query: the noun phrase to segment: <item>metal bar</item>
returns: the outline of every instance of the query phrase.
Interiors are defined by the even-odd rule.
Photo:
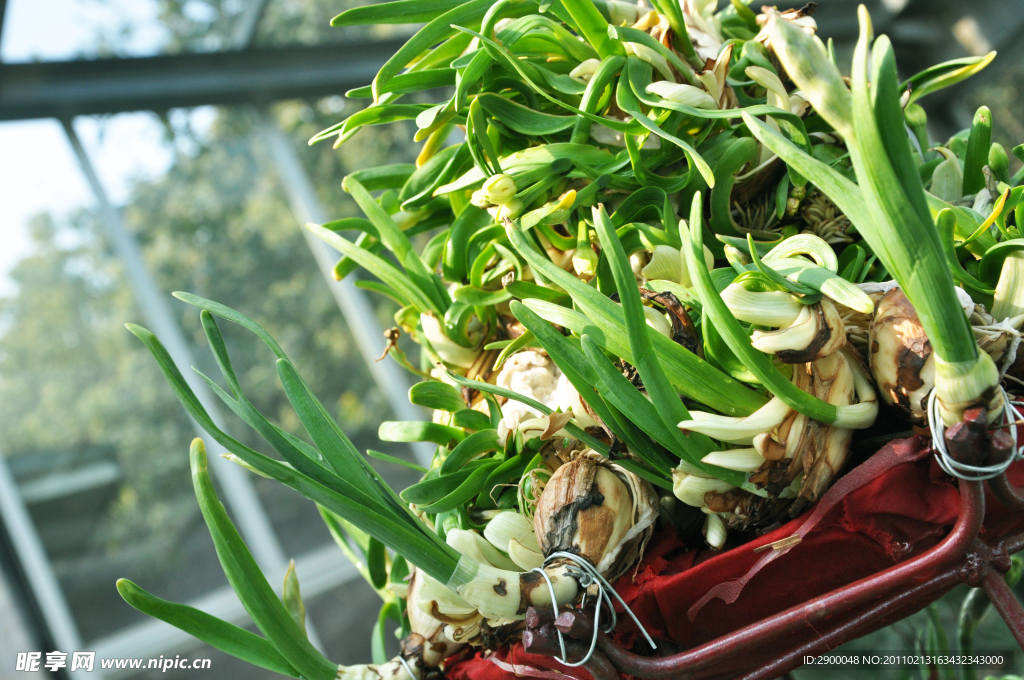
[[[422,420],[424,412],[409,402],[406,396],[410,385],[405,375],[395,363],[390,361],[377,361],[385,349],[383,331],[364,292],[355,286],[351,277],[336,282],[332,274],[337,255],[322,241],[303,228],[302,232],[333,295],[342,312],[369,370],[396,417],[401,420]],[[255,111],[262,140],[266,142],[276,166],[293,212],[300,224],[325,222],[329,219],[315,192],[312,183],[290,141],[264,111]],[[417,462],[426,467],[433,457],[434,447],[428,443],[418,442],[410,444]]]
[[[984,497],[982,483],[960,480],[961,510],[955,527],[942,542],[918,556],[810,601],[790,608],[772,617],[749,625],[690,650],[672,656],[649,658],[628,652],[604,635],[599,636],[599,648],[619,670],[627,674],[647,678],[671,677],[685,671],[695,671],[709,666],[730,655],[742,654],[772,640],[777,640],[806,625],[836,615],[932,576],[936,570],[942,569],[962,557],[977,535],[984,516]]]
[[[982,581],[982,586],[996,609],[1002,617],[1019,645],[1024,649],[1024,609],[1006,582],[1005,577],[995,569],[990,568],[985,571]]]
[[[815,656],[879,628],[889,621],[900,619],[924,607],[928,602],[933,601],[959,583],[963,577],[963,566],[958,566],[922,584],[882,600],[854,618],[810,641],[784,653],[766,664],[742,676],[741,680],[766,680],[779,677],[803,665],[807,656]]]
[[[58,651],[66,652],[85,651],[78,628],[40,537],[24,503],[4,456],[0,452],[0,516],[10,537],[19,561],[44,620],[50,636]],[[77,680],[86,678],[86,673],[81,670],[67,674]],[[99,668],[89,674],[89,678],[103,677]]]
[[[0,120],[44,118],[72,118],[76,116],[142,110],[160,111],[178,107],[259,103],[291,98],[313,98],[335,95],[371,82],[382,64],[403,44],[404,39],[350,42],[338,45],[267,48],[148,57],[0,64]]]
[[[65,120],[62,124],[84,174],[98,201],[103,219],[116,251],[124,265],[128,281],[139,308],[151,328],[160,338],[174,362],[183,367],[195,365],[192,352],[166,301],[166,296],[160,292],[147,269],[137,243],[124,226],[119,213],[110,202],[98,175],[71,122]],[[208,451],[223,493],[249,548],[263,573],[282,578],[287,566],[284,552],[254,489],[244,470],[220,457],[227,450],[208,437]],[[192,370],[182,370],[183,377],[215,422],[223,423],[216,399],[207,386]],[[204,436],[205,432],[193,420],[193,426],[198,436]]]
[[[236,49],[245,49],[249,48],[255,37],[259,24],[269,0],[250,0],[250,3],[243,13],[235,27],[232,41]]]
[[[201,646],[203,642],[160,620],[148,619],[141,623],[128,627],[91,644],[98,658],[154,658],[161,654],[166,656],[193,650]],[[333,543],[296,558],[296,571],[301,583],[302,595],[307,602],[318,596],[359,578],[359,571],[341,556]],[[251,624],[248,614],[230,586],[224,586],[187,604],[192,607],[204,611],[221,619],[244,627]],[[114,678],[117,672],[107,672]]]

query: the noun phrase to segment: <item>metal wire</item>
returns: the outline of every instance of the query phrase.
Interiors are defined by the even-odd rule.
[[[932,445],[939,465],[949,475],[969,481],[984,481],[1001,475],[1015,462],[1021,459],[1023,447],[1018,447],[1017,422],[1024,420],[1024,416],[1003,388],[999,387],[1003,396],[1004,409],[1001,418],[1002,424],[1010,424],[1010,432],[1013,442],[1013,453],[1003,462],[987,466],[975,466],[962,463],[954,459],[949,453],[945,439],[945,427],[940,414],[938,400],[934,388],[930,393],[927,406],[927,412],[932,438]]]
[[[408,673],[413,680],[417,680],[417,674],[413,673],[412,669],[405,658],[400,654],[397,657],[400,662],[405,668]]]
[[[657,649],[657,645],[626,603],[611,585],[589,561],[579,555],[566,552],[553,552],[545,560],[545,566],[555,559],[566,559],[574,563],[576,568],[569,572],[585,591],[592,585],[597,585],[597,601],[595,607],[594,631],[589,649],[582,659],[576,662],[568,662],[563,636],[560,630],[556,629],[562,658],[556,658],[560,663],[568,667],[578,667],[587,663],[593,655],[601,629],[600,625],[602,604],[607,607],[610,617],[609,625],[602,630],[606,633],[611,633],[617,625],[617,615],[608,592],[614,596],[639,629],[653,649]],[[556,620],[559,615],[558,606],[553,585],[544,568],[536,568],[530,571],[541,573],[547,583]]]

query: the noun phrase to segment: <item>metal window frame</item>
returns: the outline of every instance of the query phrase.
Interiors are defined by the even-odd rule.
[[[57,66],[58,77],[45,73],[53,64],[0,65],[0,120],[49,115],[59,117],[70,145],[93,193],[140,310],[177,365],[193,365],[191,349],[147,267],[138,245],[112,204],[74,125],[74,114],[102,112],[112,98],[122,110],[174,108],[204,104],[249,102],[267,97],[268,74],[259,71],[253,52],[276,64],[284,52],[304,52],[306,78],[296,78],[287,62],[278,75],[279,91],[269,90],[274,99],[332,93],[372,76],[396,46],[385,40],[369,46],[349,46],[347,50],[364,67],[353,69],[351,59],[339,59],[336,49],[249,50],[267,0],[253,0],[234,33],[238,51],[215,55],[189,55],[108,61],[116,65],[114,73],[105,73],[107,62],[84,63],[86,88],[70,88],[82,63]],[[60,650],[83,651],[82,638],[36,529],[5,460],[0,455],[0,515],[15,546],[16,556],[29,574],[29,584],[52,639]],[[333,258],[327,246],[303,229],[307,242],[349,326],[374,379],[399,419],[419,419],[424,414],[404,398],[410,382],[392,362],[376,362],[386,343],[365,293],[349,282],[333,281]],[[270,581],[283,577],[286,565],[283,549],[245,471],[220,457],[223,447],[211,440],[208,447],[224,496],[259,566]],[[254,111],[298,223],[326,221],[326,213],[293,146],[264,111]],[[87,644],[101,658],[150,658],[195,648],[202,643],[162,621],[149,620]],[[324,593],[358,578],[358,571],[339,556],[336,546],[329,544],[295,559],[306,599]],[[137,74],[169,65],[179,76],[196,74],[196,65],[182,62],[209,59],[228,65],[190,94],[179,82],[179,89],[148,88],[149,102],[140,97],[131,77],[116,68],[133,61]],[[224,586],[189,604],[228,621],[245,625],[249,617],[231,588]],[[206,385],[196,375],[184,370],[184,378],[216,423],[222,423],[219,405]],[[433,448],[421,443],[410,447],[420,463],[429,463]],[[312,51],[331,63],[331,68],[308,69]],[[131,673],[96,669],[88,677],[103,679]],[[235,78],[230,71],[241,64],[252,74],[248,80]],[[323,649],[311,620],[306,628],[313,645]],[[22,106],[17,98],[26,94],[38,104]],[[84,677],[82,673],[64,671],[69,678]],[[5,2],[0,0],[0,27]],[[225,90],[225,79],[234,86]],[[194,421],[197,434],[204,434]]]

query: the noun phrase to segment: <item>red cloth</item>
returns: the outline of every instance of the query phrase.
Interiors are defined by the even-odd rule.
[[[946,535],[958,516],[960,501],[956,485],[937,467],[925,436],[892,442],[838,481],[812,509],[773,532],[725,552],[687,550],[671,529],[659,528],[636,572],[620,579],[615,587],[656,640],[668,640],[678,649],[689,649],[882,570],[931,548]],[[510,680],[515,676],[534,675],[551,678],[550,671],[566,671],[577,679],[591,680],[583,669],[566,669],[549,657],[528,655],[518,645],[487,658],[479,654],[452,665],[446,672],[452,680]],[[991,541],[1024,528],[1024,516],[1010,511],[988,496],[982,538]],[[796,534],[804,534],[801,542],[786,551],[753,552],[755,548]],[[628,648],[637,637],[634,626],[622,617],[616,639]],[[1016,463],[1007,474],[1015,486],[1024,486],[1024,463]],[[762,658],[771,658],[772,649],[766,649]]]

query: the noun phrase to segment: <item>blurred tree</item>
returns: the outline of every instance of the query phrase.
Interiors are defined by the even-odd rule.
[[[199,522],[188,473],[187,444],[194,432],[148,353],[123,327],[125,321],[143,322],[97,215],[86,209],[62,220],[42,214],[31,225],[36,250],[11,272],[18,292],[0,303],[0,452],[20,460],[35,458],[38,472],[52,472],[56,463],[71,469],[83,462],[82,451],[106,451],[124,475],[114,500],[80,537],[87,550],[57,557],[59,573],[77,577],[84,560],[98,561],[94,586],[113,598],[114,563],[168,576],[183,569],[176,547]],[[208,126],[188,124],[197,116],[167,116],[167,140],[177,152],[166,176],[135,186],[122,214],[129,229],[134,232],[161,291],[188,290],[241,310],[265,326],[289,353],[309,383],[360,448],[377,447],[376,428],[390,413],[321,277],[247,111],[223,109]],[[335,98],[317,105],[295,102],[277,104],[274,112],[305,161],[331,215],[355,215],[356,208],[339,187],[346,167],[410,160],[410,130],[398,127],[362,136],[338,152],[325,145],[309,148],[305,140],[343,115],[344,100]],[[302,431],[280,387],[271,353],[250,333],[221,322],[241,381],[257,408],[296,435]],[[328,539],[312,504],[275,483],[253,477],[288,547]],[[193,307],[170,300],[186,333],[194,340],[199,369],[218,377]],[[250,447],[270,451],[244,425],[232,431]],[[395,310],[382,301],[378,309],[384,324]]]

